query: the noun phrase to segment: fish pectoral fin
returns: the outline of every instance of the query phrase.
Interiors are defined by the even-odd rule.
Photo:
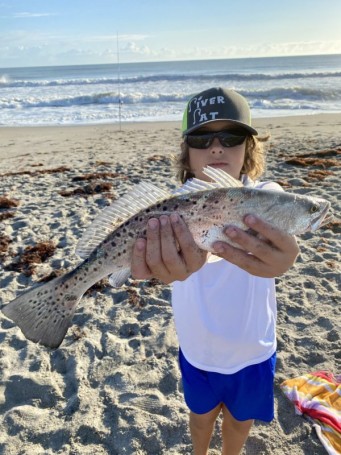
[[[125,268],[121,269],[117,272],[113,273],[109,278],[109,282],[111,286],[115,287],[119,287],[123,285],[125,281],[129,278],[130,274],[130,268]]]

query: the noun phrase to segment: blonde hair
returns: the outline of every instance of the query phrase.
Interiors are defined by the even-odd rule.
[[[245,157],[243,166],[241,170],[241,174],[247,174],[251,179],[255,180],[263,174],[265,167],[265,156],[264,143],[269,140],[270,135],[259,137],[251,136],[247,136],[245,150]],[[189,179],[194,177],[189,165],[189,147],[186,142],[181,142],[181,153],[174,158],[174,164],[177,171],[176,176],[183,184]]]

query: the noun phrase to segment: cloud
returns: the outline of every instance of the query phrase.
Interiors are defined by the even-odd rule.
[[[18,13],[14,13],[12,16],[12,17],[17,18],[21,18],[26,19],[40,17],[55,16],[58,14],[54,13],[36,13],[24,12],[20,12]]]
[[[151,53],[154,57],[162,59],[202,59],[225,58],[239,58],[256,57],[279,56],[306,55],[311,55],[341,53],[341,41],[312,41],[308,42],[300,41],[295,42],[277,43],[257,43],[248,45],[214,46],[208,46],[202,47],[198,46],[189,48],[175,49],[164,48],[157,50],[152,50]],[[130,50],[134,50],[133,45]]]
[[[1,19],[27,19],[45,17],[57,16],[60,14],[54,13],[39,13],[21,12],[17,12],[19,13],[14,13],[10,15],[4,15],[0,16]]]
[[[32,31],[29,33],[22,30],[13,30],[6,33],[0,33],[0,66],[24,66],[84,64],[114,63],[117,59],[117,35],[113,34],[107,35],[74,35]],[[254,43],[242,45],[233,45],[203,46],[184,47],[171,40],[172,46],[163,46],[156,36],[149,36],[141,34],[128,34],[118,36],[120,58],[121,62],[161,61],[182,60],[259,57],[291,55],[326,54],[341,53],[341,41],[299,41],[276,43]]]

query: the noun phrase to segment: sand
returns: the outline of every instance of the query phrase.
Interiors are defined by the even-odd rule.
[[[153,282],[131,281],[118,290],[104,282],[84,297],[66,337],[59,349],[51,350],[27,341],[19,329],[1,314],[0,319],[0,453],[4,455],[33,454],[130,455],[191,454],[191,443],[188,427],[188,412],[183,400],[177,358],[178,348],[170,303],[170,287]],[[4,304],[54,270],[70,270],[79,260],[75,254],[75,246],[85,228],[102,208],[142,179],[173,189],[176,182],[169,167],[170,155],[178,151],[180,132],[178,123],[136,124],[121,125],[101,125],[70,127],[0,128],[0,195],[2,207],[0,211],[0,301]],[[292,405],[281,392],[279,386],[284,379],[321,369],[340,374],[340,295],[340,186],[341,114],[298,117],[260,119],[253,122],[261,133],[272,133],[266,178],[280,181],[288,191],[325,197],[331,202],[336,217],[333,225],[299,237],[301,253],[294,267],[276,280],[278,296],[278,359],[275,390],[276,418],[271,424],[257,422],[242,454],[293,455],[321,455],[325,452],[311,424],[301,416],[296,416]],[[211,444],[211,455],[221,453],[218,423]],[[287,159],[309,154],[304,165],[286,163]],[[89,173],[89,180],[72,180]],[[316,157],[320,151],[331,151],[326,156]]]

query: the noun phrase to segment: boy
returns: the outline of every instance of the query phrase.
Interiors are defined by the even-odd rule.
[[[276,343],[275,332],[276,306],[274,277],[282,274],[292,266],[298,253],[298,247],[294,237],[274,228],[254,215],[247,215],[244,223],[259,235],[255,236],[232,226],[227,226],[225,234],[241,247],[239,249],[221,241],[214,244],[216,255],[209,256],[197,247],[184,222],[176,213],[148,221],[147,240],[138,239],[135,245],[132,263],[132,275],[139,279],[157,278],[166,283],[173,283],[172,302],[180,347],[179,358],[186,403],[190,409],[190,427],[195,455],[207,455],[215,420],[223,412],[222,436],[223,442],[222,455],[235,455],[240,453],[255,418],[270,422],[273,417],[273,387]],[[192,177],[209,180],[202,170],[207,165],[222,169],[245,185],[265,189],[281,189],[278,185],[270,182],[260,183],[253,180],[262,174],[264,157],[261,139],[256,138],[258,132],[252,127],[249,107],[245,99],[234,91],[215,87],[197,94],[189,100],[183,117],[181,153],[178,159],[178,175],[182,183]]]

